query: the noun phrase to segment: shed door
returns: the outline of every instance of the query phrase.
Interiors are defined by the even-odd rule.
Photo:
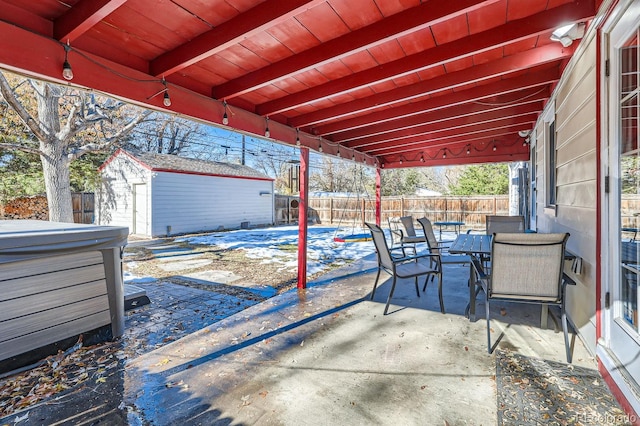
[[[134,184],[133,187],[134,202],[133,219],[133,234],[149,235],[149,232],[148,197],[146,184]]]
[[[608,81],[608,100],[609,119],[608,140],[609,192],[605,194],[608,231],[603,237],[605,241],[604,253],[608,274],[608,289],[612,302],[605,322],[608,326],[604,336],[612,351],[631,377],[640,377],[640,326],[638,312],[638,279],[640,275],[640,236],[638,232],[640,225],[640,152],[639,140],[640,132],[640,12],[640,1],[634,1],[609,33],[610,45],[608,55],[610,63],[610,75]]]

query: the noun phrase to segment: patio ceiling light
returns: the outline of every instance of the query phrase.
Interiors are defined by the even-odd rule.
[[[63,65],[62,74],[63,78],[67,80],[72,80],[74,76],[73,73],[70,63],[68,61],[68,54],[71,49],[69,44],[67,41],[67,43],[64,47],[65,53],[65,57]]]
[[[581,38],[584,36],[585,28],[585,23],[575,23],[560,27],[553,32],[550,38],[553,41],[557,41],[561,43],[564,47],[570,46],[573,42],[573,41]]]

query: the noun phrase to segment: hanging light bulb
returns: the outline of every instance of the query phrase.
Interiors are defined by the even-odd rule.
[[[399,162],[399,164],[401,164],[402,166],[403,162],[402,157]]]
[[[496,145],[494,143],[492,150],[495,152],[497,149]]]
[[[471,148],[467,147],[466,152],[467,155],[470,155],[470,149]]]
[[[67,80],[72,80],[74,76],[73,71],[69,62],[68,61],[68,53],[71,49],[68,42],[67,43],[64,47],[65,53],[65,57],[63,65],[62,74],[63,78]]]
[[[299,129],[296,129],[296,146],[300,146],[301,144],[299,136]]]
[[[424,163],[425,161],[423,152],[420,157],[420,162]]]
[[[447,156],[446,151],[445,149],[443,152],[443,157],[441,158],[446,159]]]
[[[228,125],[229,121],[227,113],[227,104],[225,100],[223,103],[224,108],[224,112],[222,120],[222,124],[224,125]]]
[[[265,117],[266,126],[265,129],[265,137],[269,138],[270,136],[270,132],[268,122],[269,122],[269,118],[267,117]]]
[[[163,102],[164,106],[168,107],[171,106],[172,103],[168,92],[168,87],[166,81],[163,76],[162,82],[165,87],[163,97]]]
[[[318,152],[322,153],[323,152],[323,148],[321,143],[320,141],[318,148]]]
[[[337,157],[341,157],[340,148],[338,147],[337,153]]]

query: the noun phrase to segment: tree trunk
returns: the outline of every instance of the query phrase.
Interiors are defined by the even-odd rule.
[[[45,138],[40,140],[41,159],[48,203],[49,221],[74,223],[70,181],[70,175],[66,149],[67,141],[61,138],[60,126],[59,105],[60,96],[59,89],[47,83],[43,83],[40,90],[36,90],[40,127],[45,131]]]
[[[40,142],[40,149],[43,153],[41,159],[48,203],[49,220],[56,222],[65,222],[74,223],[69,170],[65,155],[61,143],[46,143]]]

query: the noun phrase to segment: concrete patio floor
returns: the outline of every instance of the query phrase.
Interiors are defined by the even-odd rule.
[[[124,398],[129,424],[242,425],[406,424],[491,425],[497,424],[495,355],[488,355],[486,348],[486,322],[482,319],[472,323],[463,315],[468,298],[466,266],[445,266],[444,281],[446,314],[439,313],[436,283],[430,283],[427,291],[418,299],[412,282],[401,282],[396,291],[389,315],[382,315],[390,282],[380,286],[373,301],[368,300],[375,274],[375,257],[371,257],[325,276],[305,291],[293,291],[266,300],[183,338],[131,360],[126,364]],[[539,329],[540,307],[502,304],[495,307],[498,321],[492,322],[496,338],[502,329],[506,330],[499,347],[508,348],[524,355],[565,363],[563,333]],[[577,338],[574,350],[574,365],[595,368],[595,361]],[[482,303],[478,303],[478,312],[485,312]]]

